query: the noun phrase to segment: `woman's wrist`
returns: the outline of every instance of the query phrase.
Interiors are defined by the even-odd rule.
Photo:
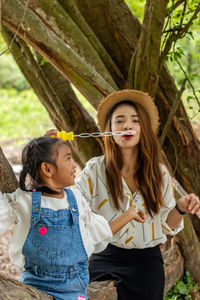
[[[185,215],[188,213],[183,211],[179,208],[178,204],[179,203],[176,203],[175,208],[177,212],[181,215]]]
[[[130,220],[128,221],[134,220],[136,216],[136,212],[134,210],[133,212],[133,207],[131,207],[124,213],[126,214],[128,219]]]

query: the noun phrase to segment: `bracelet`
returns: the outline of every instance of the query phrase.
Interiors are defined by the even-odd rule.
[[[178,205],[176,202],[175,208],[177,212],[181,215],[186,215],[187,213],[188,212],[184,212],[181,210],[180,209],[178,206]]]

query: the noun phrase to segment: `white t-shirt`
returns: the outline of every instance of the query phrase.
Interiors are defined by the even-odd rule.
[[[160,212],[157,214],[153,214],[153,217],[150,216],[144,204],[144,199],[139,191],[133,194],[128,187],[122,176],[123,190],[123,196],[124,194],[123,202],[119,200],[120,206],[119,212],[114,206],[106,186],[105,163],[104,156],[102,156],[93,158],[87,162],[86,166],[76,178],[76,186],[90,203],[91,209],[98,214],[101,215],[109,222],[119,216],[128,209],[131,205],[136,204],[136,210],[144,210],[146,215],[146,219],[144,223],[140,223],[133,220],[121,229],[118,233],[114,235],[111,244],[123,248],[131,249],[132,248],[144,248],[153,247],[166,241],[166,234],[174,235],[180,231],[183,227],[183,220],[175,230],[171,230],[166,221],[170,210],[174,208],[175,204],[174,192],[170,182],[171,178],[167,169],[164,165],[160,165],[162,170],[164,183],[163,188],[163,192],[164,206],[160,208]]]
[[[11,260],[16,267],[22,272],[26,258],[22,254],[22,249],[24,244],[30,227],[30,223],[32,207],[32,192],[25,192],[18,188],[14,193],[0,193],[0,234],[3,234],[11,225],[16,223],[15,229],[10,244],[9,252]],[[81,235],[88,257],[94,252],[99,252],[105,249],[105,248],[112,238],[112,233],[109,224],[103,217],[92,212],[87,202],[78,189],[71,189],[75,195],[79,211],[79,222]],[[60,209],[68,209],[69,207],[66,192],[62,199],[43,196],[41,198],[41,208],[48,208],[56,211]]]

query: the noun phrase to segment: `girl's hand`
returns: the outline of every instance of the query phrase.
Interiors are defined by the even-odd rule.
[[[136,221],[144,223],[146,218],[145,214],[143,210],[139,210],[137,213],[135,207],[137,206],[133,205],[133,206],[129,207],[127,211],[127,212],[129,215],[131,219],[132,220],[136,220]]]
[[[51,129],[47,131],[45,131],[47,132],[43,135],[49,137],[53,136],[57,136],[57,129]]]
[[[187,196],[181,197],[178,201],[177,203],[180,210],[184,212],[188,212],[192,214],[196,214],[199,218],[200,216],[200,202],[199,197],[194,194],[190,194]]]

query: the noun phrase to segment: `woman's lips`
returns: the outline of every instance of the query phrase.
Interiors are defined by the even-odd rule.
[[[124,139],[128,140],[132,139],[133,135],[123,135],[123,137]]]

